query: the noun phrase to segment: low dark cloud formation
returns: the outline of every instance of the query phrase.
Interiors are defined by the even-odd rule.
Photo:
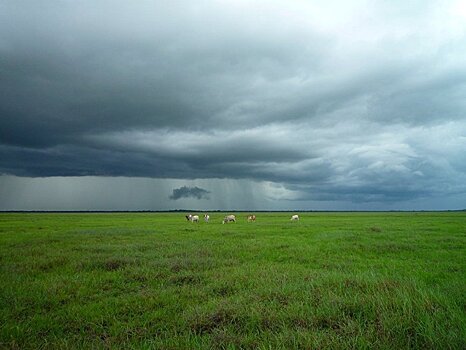
[[[204,189],[200,188],[196,186],[194,187],[190,187],[184,186],[177,189],[173,189],[173,193],[172,194],[169,198],[172,200],[177,200],[181,198],[195,198],[199,200],[202,199],[209,199],[208,195],[210,192]]]
[[[276,182],[297,193],[291,200],[400,201],[466,192],[466,164],[464,160],[466,125],[466,16],[464,8],[454,2],[425,2],[416,9],[406,3],[320,1],[276,3],[265,2],[205,2],[201,3],[142,1],[135,4],[129,1],[7,1],[0,3],[0,173],[29,177],[66,176],[116,176],[182,179],[241,179]]]

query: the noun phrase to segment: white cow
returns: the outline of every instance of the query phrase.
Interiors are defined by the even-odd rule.
[[[209,222],[210,216],[208,214],[204,214],[204,220],[205,222]]]
[[[192,215],[190,214],[185,216],[188,221],[195,222],[199,222],[199,216],[197,215]]]
[[[224,224],[230,222],[235,222],[236,224],[236,219],[235,215],[229,215],[225,216],[222,222],[222,224]]]
[[[299,216],[295,214],[296,215],[292,215],[290,220],[293,221],[299,221]]]

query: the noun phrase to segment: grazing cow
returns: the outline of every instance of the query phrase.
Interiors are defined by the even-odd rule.
[[[190,214],[185,216],[188,221],[195,222],[199,222],[199,216],[197,215],[192,215]]]
[[[205,222],[209,222],[210,216],[208,214],[204,214],[204,220]]]
[[[256,216],[254,215],[250,215],[247,217],[247,221],[250,222],[252,221],[253,222],[257,221],[256,220]]]
[[[293,221],[299,221],[299,216],[297,215],[292,215],[290,220]]]
[[[222,222],[222,224],[224,224],[230,222],[235,222],[236,224],[236,219],[235,215],[229,215],[225,216]]]

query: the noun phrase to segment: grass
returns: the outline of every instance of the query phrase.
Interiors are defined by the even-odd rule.
[[[255,223],[246,223],[246,214],[238,214],[238,223],[221,225],[222,213],[213,213],[209,224],[186,222],[182,213],[44,214],[0,214],[0,347],[15,349],[93,348],[156,349],[337,349],[360,348],[395,349],[466,349],[466,213],[446,213],[302,213],[300,222],[289,222],[289,213],[260,213]]]

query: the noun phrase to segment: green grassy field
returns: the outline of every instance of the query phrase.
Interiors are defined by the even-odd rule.
[[[0,214],[0,348],[126,348],[187,349],[333,349],[360,348],[397,349],[466,349],[466,212],[447,213],[302,213],[300,222],[289,222],[290,213],[259,213],[256,223],[246,223],[245,214],[237,214],[238,224],[221,224],[223,213],[213,213],[209,224],[186,222],[182,213],[46,214]]]

